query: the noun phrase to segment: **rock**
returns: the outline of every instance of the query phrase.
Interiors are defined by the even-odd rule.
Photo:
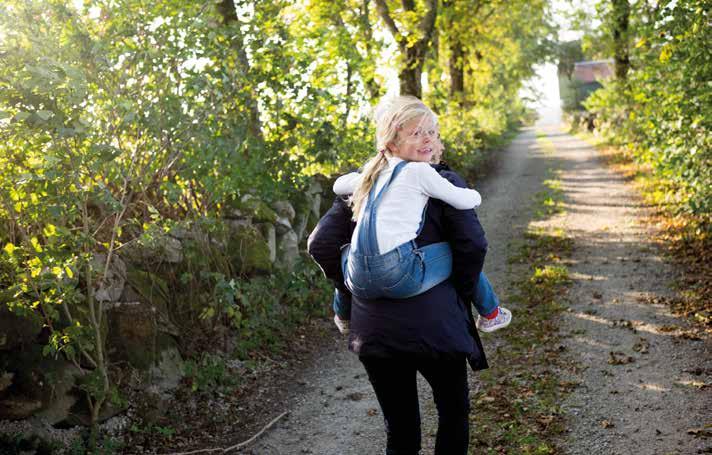
[[[290,221],[294,220],[296,213],[294,208],[290,202],[286,201],[277,201],[271,206],[275,211],[279,217],[283,217]]]
[[[249,194],[242,196],[238,208],[240,212],[252,217],[255,222],[260,222],[275,223],[278,214],[265,203],[254,196]]]
[[[311,210],[312,214],[317,221],[322,215],[320,211],[322,194],[323,194],[323,186],[317,181],[313,181],[306,193],[312,195],[312,201]]]
[[[126,279],[126,265],[122,259],[114,254],[111,259],[108,269],[103,279],[97,283],[97,288],[94,296],[97,301],[112,302],[118,301],[123,291]],[[107,255],[103,253],[96,253],[92,259],[92,268],[100,273],[103,273],[107,259]]]
[[[180,241],[176,238],[169,236],[161,238],[159,249],[162,253],[162,258],[165,262],[172,263],[179,263],[183,261],[182,245]]]
[[[128,244],[122,248],[122,254],[132,262],[139,263],[180,263],[183,259],[183,247],[181,241],[175,236],[169,235],[161,231],[158,233],[153,233],[151,237],[143,238],[138,242]],[[184,230],[177,230],[177,236],[186,236],[193,237],[197,234],[194,232],[189,234]]]
[[[31,314],[26,317],[22,317],[9,310],[10,309],[0,301],[0,352],[5,351],[15,351],[19,349],[24,345],[33,344],[42,330],[42,322],[37,314]]]
[[[42,407],[42,401],[23,396],[10,396],[0,400],[0,420],[18,420],[25,419],[31,416]]]
[[[155,389],[161,393],[176,389],[183,377],[183,360],[176,346],[169,347],[170,340],[164,340],[161,344],[164,348],[160,352],[158,356],[157,361],[149,370],[150,382]]]
[[[265,272],[271,271],[272,265],[270,248],[267,241],[255,226],[240,226],[231,232],[228,241],[227,252],[231,258],[234,269],[240,274],[245,274]],[[279,252],[279,245],[276,250]]]
[[[113,307],[106,314],[109,322],[109,342],[111,358],[115,361],[127,361],[134,367],[141,370],[147,370],[153,365],[155,352],[155,341],[157,334],[155,312],[149,304],[138,302],[132,302]]]
[[[248,219],[246,220],[251,221],[249,216],[247,215],[241,210],[237,208],[227,208],[223,216],[224,219],[235,220]]]
[[[53,423],[63,420],[67,416],[72,405],[77,401],[79,396],[74,388],[77,379],[82,373],[71,363],[62,359],[47,357],[42,354],[42,345],[34,344],[0,356],[0,363],[8,366],[3,375],[6,385],[3,389],[0,401],[0,420],[7,419],[24,419],[32,416],[45,417]]]
[[[285,217],[278,217],[274,225],[276,230],[277,235],[283,235],[287,232],[293,229],[290,220]]]
[[[313,182],[309,189],[297,197],[295,204],[297,214],[292,224],[293,228],[296,233],[299,240],[305,239],[306,234],[315,227],[322,215],[320,212],[322,196],[320,192],[322,187],[318,182]]]
[[[174,238],[180,240],[189,240],[194,238],[194,234],[192,230],[187,226],[173,226],[170,231],[169,235]]]
[[[322,185],[319,181],[315,180],[313,181],[312,181],[309,187],[306,192],[308,194],[322,194],[324,190]]]
[[[250,220],[246,219],[225,219],[226,223],[228,227],[232,230],[236,230],[243,227],[252,226],[252,222]],[[262,224],[271,224],[269,223],[259,223]]]
[[[265,239],[266,239],[269,250],[269,254],[270,262],[273,263],[276,259],[277,248],[276,239],[276,229],[274,225],[267,223],[262,223],[256,226]]]
[[[122,360],[126,361],[139,370],[144,371],[148,382],[156,387],[161,391],[172,390],[177,386],[182,377],[182,360],[175,339],[166,332],[159,308],[144,302],[132,302],[113,307],[108,313],[110,354],[113,361]]]
[[[91,425],[91,420],[90,413],[87,407],[85,398],[77,401],[75,405],[70,410],[66,419],[56,424],[57,427],[66,427],[83,426],[87,427]],[[98,421],[103,422],[125,411],[127,407],[127,403],[121,404],[116,403],[106,400],[102,406],[99,414]]]
[[[166,309],[170,300],[170,295],[166,281],[157,275],[137,268],[132,268],[128,273],[126,288],[121,300],[126,303],[132,304],[132,302],[138,301],[151,304],[154,308]]]
[[[312,196],[306,193],[300,193],[296,198],[295,203],[296,215],[292,224],[295,232],[300,241],[304,238],[306,227],[312,213]]]
[[[13,377],[14,377],[14,373],[8,372],[3,372],[0,376],[0,393],[9,387],[12,383]]]
[[[297,235],[292,229],[281,236],[278,237],[277,256],[277,265],[281,268],[288,270],[292,270],[299,256],[298,240]]]
[[[51,425],[54,425],[67,419],[72,408],[80,398],[80,393],[74,389],[77,379],[81,376],[81,372],[73,365],[68,363],[60,364],[55,367],[52,382],[52,391],[51,400],[35,415]]]

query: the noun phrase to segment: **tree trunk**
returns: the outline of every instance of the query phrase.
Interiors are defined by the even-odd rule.
[[[249,114],[249,121],[248,130],[253,138],[257,139],[263,143],[263,137],[261,127],[260,114],[257,101],[253,94],[250,94],[248,102]],[[238,61],[246,75],[250,70],[249,61],[245,52],[243,38],[241,34],[238,33],[232,37],[231,46],[237,53]],[[221,0],[217,7],[218,12],[222,16],[224,25],[229,25],[238,21],[234,3],[234,0]]]
[[[438,4],[438,0],[425,0],[426,10],[418,26],[421,38],[416,43],[410,43],[407,35],[399,30],[389,11],[385,0],[376,0],[376,6],[381,17],[397,42],[404,61],[399,73],[401,95],[411,95],[421,98],[422,94],[421,77],[425,56],[429,48],[435,25]],[[402,0],[403,7],[407,11],[415,11],[415,2],[411,0]]]
[[[367,58],[371,57],[373,53],[372,49],[373,35],[372,26],[370,20],[370,8],[369,8],[371,0],[363,0],[360,10],[360,23],[364,34]],[[364,83],[372,99],[376,99],[380,97],[380,88],[373,75],[371,73],[366,75],[362,75],[364,78]]]
[[[630,6],[627,0],[612,0],[614,55],[614,60],[615,64],[614,68],[616,80],[625,81],[627,78],[627,74],[630,67],[630,63],[628,45],[628,34],[630,10]]]
[[[451,55],[450,53],[449,69],[451,80],[450,93],[451,97],[455,98],[460,104],[464,97],[464,66],[465,54],[463,45],[459,40],[455,40],[450,47]]]
[[[423,60],[420,56],[419,47],[413,46],[401,50],[405,57],[405,63],[399,74],[400,84],[400,95],[412,95],[421,98],[422,94],[421,75],[422,74]]]

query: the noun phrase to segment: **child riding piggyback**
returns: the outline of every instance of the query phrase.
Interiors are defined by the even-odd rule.
[[[334,184],[334,192],[339,195],[352,195],[350,200],[356,226],[350,244],[342,250],[342,266],[346,286],[352,294],[365,299],[389,298],[402,299],[421,294],[447,279],[452,271],[452,255],[448,242],[441,242],[419,247],[415,241],[423,226],[425,210],[430,198],[438,199],[460,210],[471,210],[481,205],[481,195],[473,189],[457,187],[441,176],[431,165],[434,157],[439,161],[443,148],[439,138],[436,116],[421,100],[410,96],[399,96],[382,101],[376,112],[376,138],[377,154],[364,165],[362,173],[352,173],[339,177]],[[507,326],[511,320],[511,312],[501,307],[485,274],[480,274],[473,304],[480,315],[476,324],[480,330],[490,332]],[[350,297],[336,289],[333,304],[335,315],[334,320],[341,333],[348,333],[348,322],[350,318]]]

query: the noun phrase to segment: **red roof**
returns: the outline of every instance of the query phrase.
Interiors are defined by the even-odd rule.
[[[613,64],[612,60],[606,60],[602,61],[597,61],[575,62],[573,75],[574,79],[587,83],[609,78],[613,76]]]

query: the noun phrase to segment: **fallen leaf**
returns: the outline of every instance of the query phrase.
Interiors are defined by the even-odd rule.
[[[676,331],[680,328],[678,326],[674,325],[663,325],[657,328],[661,332],[671,332]]]
[[[688,429],[687,432],[689,434],[700,437],[708,437],[712,436],[712,424],[708,424],[703,427]]]
[[[363,399],[363,394],[362,394],[358,392],[354,392],[347,395],[346,398],[352,401],[359,401]]]
[[[614,424],[608,420],[603,420],[600,422],[600,426],[607,429],[609,428],[613,428],[614,426]]]
[[[632,349],[637,352],[644,354],[648,353],[649,348],[650,344],[646,338],[641,337],[634,345]]]
[[[541,424],[545,426],[547,426],[552,423],[553,419],[554,421],[554,416],[552,415],[546,415],[542,416],[538,416],[537,421]]]
[[[609,356],[608,363],[612,365],[622,365],[632,363],[635,359],[631,356],[629,356],[622,352],[618,351],[610,351]]]
[[[629,320],[621,319],[618,320],[613,322],[613,326],[616,327],[621,327],[626,328],[630,330],[634,333],[637,333],[637,330],[636,330],[633,322]]]

